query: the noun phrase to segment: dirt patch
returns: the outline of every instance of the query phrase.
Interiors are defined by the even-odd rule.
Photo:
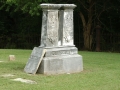
[[[12,77],[16,75],[8,74],[4,74],[6,75],[2,75],[0,76],[7,77]]]
[[[0,63],[3,62],[5,61],[0,61]]]
[[[34,84],[38,84],[34,81],[25,79],[19,78],[13,79],[15,81],[19,81],[23,83]]]

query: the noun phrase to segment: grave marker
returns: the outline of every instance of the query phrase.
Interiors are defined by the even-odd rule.
[[[41,62],[45,53],[45,49],[44,48],[34,47],[34,48],[28,61],[24,69],[25,72],[28,73],[35,74],[36,73]]]
[[[36,73],[49,74],[53,74],[70,73],[80,72],[84,69],[83,68],[82,56],[78,54],[78,50],[73,43],[74,39],[73,41],[73,9],[77,6],[73,4],[42,4],[40,5],[43,11],[42,24],[41,40],[41,44],[39,47],[35,47],[32,52],[32,53],[24,70],[26,73],[30,73],[34,74]]]

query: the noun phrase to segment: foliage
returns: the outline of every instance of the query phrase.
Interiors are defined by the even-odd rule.
[[[34,43],[32,44],[29,40],[28,42],[29,38],[31,35],[32,36],[40,34],[41,30],[40,31],[41,25],[41,15],[39,16],[31,16],[30,14],[26,13],[22,13],[22,11],[17,11],[13,13],[13,9],[15,9],[11,7],[10,9],[11,9],[8,13],[7,11],[6,13],[5,8],[0,11],[1,14],[0,17],[1,18],[0,25],[1,26],[0,31],[1,32],[0,35],[1,41],[0,39],[1,46],[0,48],[33,48],[35,44],[36,45],[37,44],[38,47],[39,43],[40,40],[38,40],[37,43]],[[29,36],[29,37],[27,37],[25,36]],[[40,36],[38,38],[40,39]],[[35,39],[34,41],[36,41]],[[41,11],[40,12],[41,14]],[[34,37],[33,38],[34,40]]]
[[[32,36],[32,33],[37,34],[35,33],[40,34],[41,26],[41,19],[42,11],[40,7],[40,4],[43,3],[65,3],[63,4],[73,3],[77,5],[77,6],[74,11],[75,19],[75,33],[80,32],[80,35],[78,35],[79,40],[74,43],[76,43],[79,41],[83,41],[84,39],[84,42],[82,46],[79,45],[78,47],[85,47],[85,49],[90,50],[92,50],[92,44],[93,44],[95,39],[96,39],[95,35],[96,31],[96,26],[98,22],[102,29],[101,28],[101,33],[110,33],[108,32],[115,33],[120,33],[119,27],[120,19],[120,8],[119,3],[120,5],[120,0],[56,0],[27,0],[23,1],[19,0],[1,0],[0,3],[0,36],[1,40],[0,43],[2,43],[7,42],[8,44],[1,46],[7,48],[9,45],[9,48],[16,47],[17,49],[17,45],[14,45],[19,42],[22,43],[23,40],[24,44],[21,45],[32,45],[35,43],[31,44],[30,44],[26,41],[25,36],[26,34],[30,36]],[[18,36],[23,36],[23,38],[20,38],[14,42],[12,42],[14,37]],[[75,35],[75,38],[77,38],[77,35]],[[82,38],[79,38],[79,36],[82,36]],[[40,41],[39,39],[38,43]],[[100,42],[103,43],[102,41]],[[31,47],[33,46],[28,46]]]
[[[48,2],[48,0],[24,0],[26,1],[18,0],[2,0],[0,3],[2,4],[1,9],[5,7],[7,12],[8,11],[9,11],[11,7],[12,6],[16,7],[14,9],[15,12],[21,10],[24,12],[22,13],[28,13],[32,15],[32,16],[35,15],[39,16],[40,15],[39,10],[40,12],[40,4],[44,2]]]

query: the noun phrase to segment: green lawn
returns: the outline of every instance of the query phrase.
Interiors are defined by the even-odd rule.
[[[84,70],[83,72],[72,74],[51,75],[49,76],[41,74],[32,75],[30,74],[26,74],[23,70],[29,57],[31,53],[31,50],[24,50],[6,49],[0,49],[0,61],[4,61],[5,62],[0,62],[0,90],[120,90],[120,53],[101,52],[96,52],[80,51],[79,54],[83,55]],[[37,82],[37,84],[29,84],[18,82],[13,81],[11,80],[16,78],[20,78],[29,79]],[[16,56],[16,60],[14,61],[8,61],[8,57],[10,54],[14,54]],[[16,76],[10,77],[3,77],[4,74],[12,74]]]

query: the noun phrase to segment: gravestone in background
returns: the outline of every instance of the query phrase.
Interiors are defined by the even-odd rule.
[[[81,72],[83,69],[83,65],[82,56],[78,54],[78,50],[77,49],[73,43],[73,27],[74,29],[73,22],[73,9],[77,6],[73,4],[42,4],[40,5],[43,11],[42,24],[41,43],[42,44],[38,47],[36,47],[34,48],[30,57],[27,64],[26,65],[24,71],[27,73],[31,73],[35,74],[37,71],[37,73],[48,74],[53,74],[70,73]],[[35,52],[37,53],[32,53]]]

